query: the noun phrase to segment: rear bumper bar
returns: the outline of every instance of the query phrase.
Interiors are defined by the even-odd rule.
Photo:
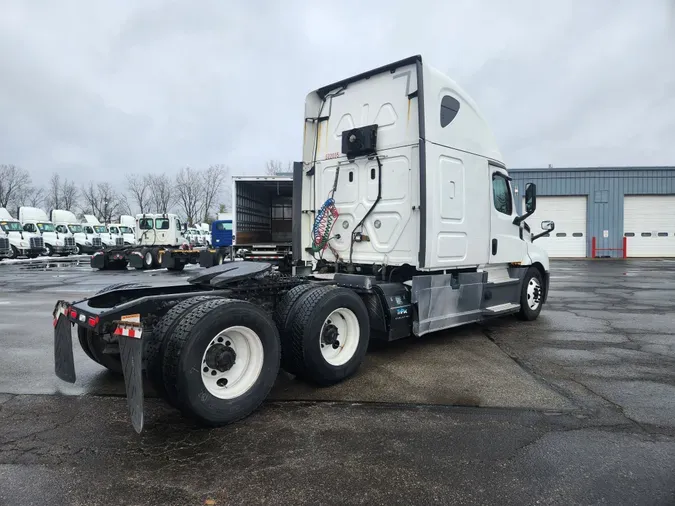
[[[137,433],[141,433],[144,422],[144,399],[142,375],[142,335],[135,334],[139,337],[119,336],[119,344],[128,408],[132,424]],[[67,313],[69,305],[63,301],[59,301],[54,310],[54,351],[55,373],[61,380],[71,383],[75,383],[76,379],[72,339],[72,325],[78,325],[69,320]]]

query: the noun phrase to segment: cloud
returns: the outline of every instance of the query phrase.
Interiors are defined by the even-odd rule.
[[[509,166],[626,165],[672,164],[675,157],[675,67],[672,63],[674,15],[671,2],[568,1],[559,3],[528,1],[404,2],[400,1],[315,3],[301,1],[241,3],[212,1],[41,1],[5,0],[0,25],[0,147],[4,163],[14,163],[30,170],[38,179],[60,169],[82,179],[106,180],[113,174],[173,171],[186,164],[198,166],[224,162],[236,173],[262,172],[266,159],[297,160],[301,155],[304,97],[311,89],[419,52],[433,65],[451,76],[472,95],[491,125]]]

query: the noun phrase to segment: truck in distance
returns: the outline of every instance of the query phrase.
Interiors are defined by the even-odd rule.
[[[57,231],[55,225],[50,221],[46,212],[40,208],[25,206],[21,206],[18,211],[18,216],[19,220],[22,224],[24,231],[35,234],[39,234],[43,239],[44,243],[44,253],[48,256],[66,256],[76,253],[76,247],[74,238],[69,234],[62,234]]]
[[[298,378],[319,385],[338,384],[358,372],[371,339],[390,341],[429,333],[498,316],[515,315],[526,322],[536,319],[547,299],[550,278],[547,253],[534,242],[555,228],[552,222],[542,222],[543,233],[533,234],[525,221],[536,210],[536,185],[526,185],[524,212],[517,213],[508,171],[489,128],[469,94],[417,55],[314,90],[306,96],[303,162],[294,168],[293,238],[294,275],[284,275],[265,262],[230,262],[200,271],[183,285],[156,287],[114,285],[93,296],[76,302],[58,301],[54,307],[55,371],[62,380],[76,381],[70,330],[73,323],[83,346],[99,347],[102,340],[117,353],[114,367],[123,372],[132,424],[138,432],[143,427],[143,371],[164,400],[187,415],[210,427],[231,423],[251,414],[267,396],[281,367]],[[235,220],[236,242],[241,233]]]
[[[199,250],[192,249],[183,233],[183,227],[177,215],[170,214],[140,214],[136,216],[136,236],[134,245],[119,245],[107,248],[92,255],[90,263],[92,267],[100,270],[113,269],[125,269],[129,266],[139,270],[165,268],[171,271],[180,271],[188,264],[197,264],[199,257]]]
[[[4,208],[0,208],[0,237],[4,237],[7,241],[9,249],[3,249],[5,258],[13,259],[21,256],[25,256],[29,258],[36,258],[44,253],[44,241],[40,234],[35,234],[24,230],[20,221],[13,218],[9,212]],[[6,241],[2,241],[3,248],[7,246]]]
[[[73,212],[66,210],[53,209],[50,214],[51,221],[55,226],[56,231],[65,236],[63,237],[71,237],[75,240],[76,254],[92,254],[102,247],[97,241],[94,241],[94,237],[84,231],[83,225],[77,219]]]

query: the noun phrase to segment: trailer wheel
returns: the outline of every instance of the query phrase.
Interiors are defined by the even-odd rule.
[[[176,407],[176,401],[173,389],[171,394],[165,389],[162,370],[162,366],[168,337],[182,317],[184,313],[196,306],[207,301],[218,298],[217,296],[209,295],[203,295],[189,298],[180,302],[174,306],[158,321],[145,345],[146,373],[148,379],[158,395],[167,400],[172,406]]]
[[[519,319],[527,321],[533,321],[538,317],[543,305],[543,284],[541,274],[538,269],[534,267],[530,267],[527,272],[523,281],[521,292],[520,303],[521,307],[517,315]]]
[[[163,376],[166,390],[174,389],[178,406],[183,413],[195,418],[204,424],[214,426],[229,424],[247,416],[260,406],[271,390],[279,371],[280,347],[278,332],[271,318],[261,309],[249,302],[236,300],[220,299],[205,302],[187,311],[168,338],[163,367]]]
[[[346,288],[330,286],[311,291],[298,305],[292,318],[285,356],[289,359],[289,371],[302,378],[320,385],[329,385],[337,383],[353,375],[361,364],[367,351],[370,334],[369,318],[366,306],[356,293]]]

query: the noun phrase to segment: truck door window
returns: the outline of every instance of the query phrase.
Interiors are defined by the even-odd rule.
[[[24,231],[31,232],[35,232],[33,224],[25,224],[24,227]]]
[[[57,231],[61,233],[68,233],[68,230],[66,226],[64,225],[58,225],[56,228]]]
[[[493,176],[493,198],[495,209],[501,213],[508,215],[512,215],[512,202],[511,193],[508,181],[503,175],[496,173]]]
[[[141,218],[139,221],[139,228],[142,230],[149,230],[153,229],[153,219],[151,218]]]
[[[175,221],[176,230],[177,232],[181,232],[181,224],[180,220],[176,218]]]

